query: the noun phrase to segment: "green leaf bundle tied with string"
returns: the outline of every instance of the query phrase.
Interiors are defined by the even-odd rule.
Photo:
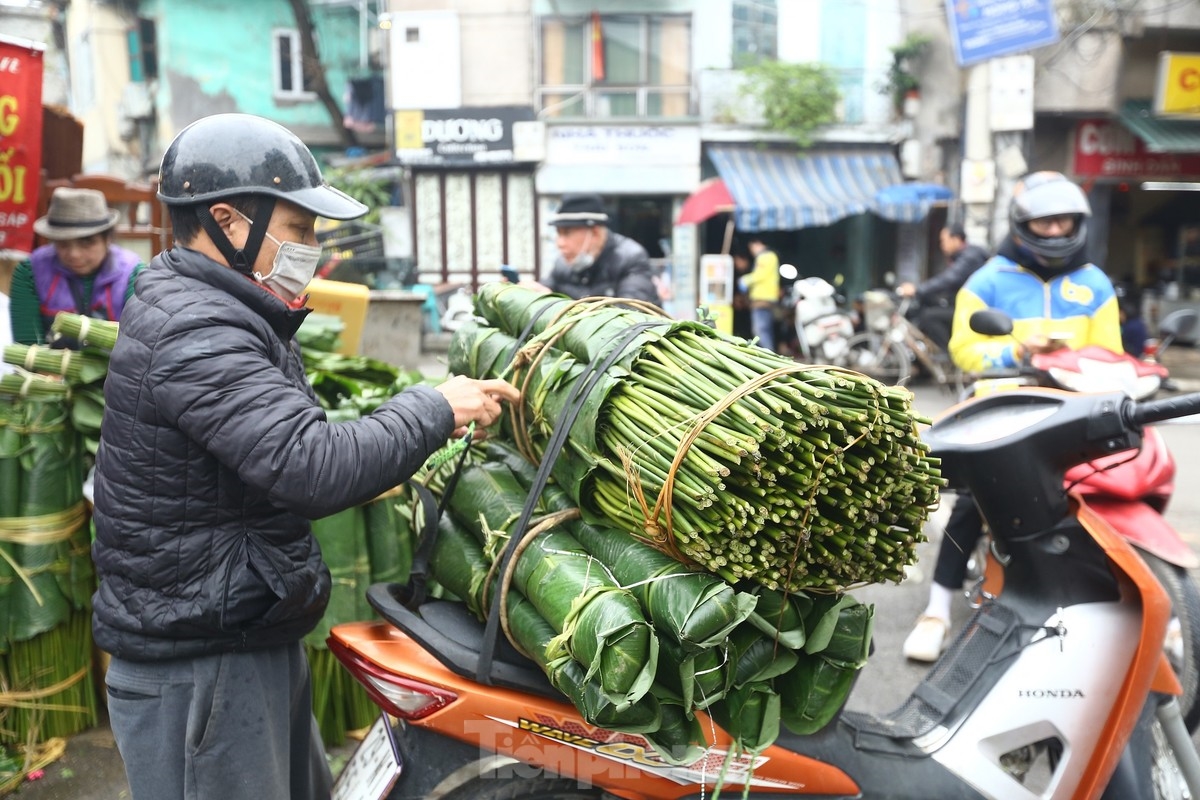
[[[96,706],[91,667],[90,601],[94,583],[83,494],[83,451],[69,418],[68,387],[60,381],[27,374],[7,376],[0,384],[0,681],[3,685],[0,703],[11,708],[0,738],[6,742],[34,742],[78,732],[96,723]],[[13,389],[9,377],[20,384]]]
[[[541,531],[531,527],[515,560],[510,582],[558,633],[546,655],[550,661],[566,654],[585,667],[585,678],[597,677],[604,691],[619,705],[634,703],[650,689],[657,657],[658,639],[634,597],[615,582],[603,564],[589,554],[565,529],[554,527]],[[456,524],[472,534],[490,564],[495,562],[507,544],[527,498],[523,487],[507,466],[497,463],[465,466],[447,505],[448,515]],[[477,611],[481,617],[487,610],[482,604],[491,598],[492,581],[480,587],[475,580],[469,584],[480,605]],[[502,582],[506,576],[492,576]]]
[[[529,461],[537,463],[587,364],[600,360],[631,325],[647,325],[592,388],[552,470],[555,481],[590,520],[635,533],[678,561],[699,566],[734,583],[744,579],[773,589],[834,591],[873,582],[902,580],[904,567],[914,562],[924,520],[936,504],[942,479],[916,429],[923,419],[912,410],[912,394],[851,371],[798,364],[697,323],[657,319],[651,314],[605,302],[573,301],[509,286],[484,286],[477,298],[478,311],[488,324],[463,327],[451,342],[451,370],[479,378],[506,377],[522,388],[523,402],[511,412],[512,439]],[[531,336],[523,343],[515,338],[527,329]]]

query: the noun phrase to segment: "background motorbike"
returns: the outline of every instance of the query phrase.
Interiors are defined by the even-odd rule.
[[[851,338],[848,344],[850,351],[848,366],[885,383],[902,384],[911,379],[916,371],[921,370],[938,385],[954,391],[961,391],[964,384],[963,374],[953,363],[947,352],[926,336],[909,318],[913,298],[899,298],[888,290],[876,289],[863,293],[865,330]]]
[[[973,491],[1004,557],[1004,592],[983,600],[965,627],[906,702],[887,715],[846,711],[812,736],[784,734],[758,753],[729,754],[730,739],[701,713],[709,747],[696,762],[668,764],[640,734],[610,732],[585,722],[532,663],[499,638],[487,646],[484,625],[460,603],[440,601],[409,605],[407,587],[377,583],[367,596],[384,620],[336,626],[328,645],[385,711],[401,720],[394,734],[404,766],[390,799],[441,796],[453,800],[703,797],[721,773],[727,788],[743,787],[749,797],[809,796],[915,798],[1179,798],[1200,796],[1200,760],[1188,737],[1175,699],[1181,688],[1161,649],[1170,619],[1170,600],[1146,563],[1079,494],[1062,490],[1068,468],[1138,446],[1144,424],[1200,412],[1200,394],[1139,405],[1121,393],[1076,394],[1035,389],[998,393],[954,407],[935,423],[925,437],[954,487]]]
[[[1183,689],[1179,702],[1188,730],[1194,732],[1200,725],[1200,592],[1188,571],[1200,567],[1200,559],[1163,517],[1174,488],[1175,462],[1157,429],[1147,427],[1139,450],[1115,453],[1074,467],[1066,472],[1065,485],[1087,499],[1088,504],[1137,550],[1166,590],[1172,604],[1172,617],[1164,647]],[[1178,335],[1187,335],[1197,323],[1197,311],[1184,308],[1164,318],[1160,326],[1161,339],[1154,358],[1142,359],[1096,346],[1034,354],[1013,370],[1001,370],[982,374],[968,391],[976,396],[1016,386],[1037,386],[1076,392],[1120,392],[1140,401],[1157,395],[1167,378],[1168,370],[1157,361]],[[1012,322],[1006,315],[991,311],[971,317],[972,328],[988,336],[1011,336]],[[968,567],[968,573],[980,579],[988,556],[988,537],[983,537]]]
[[[848,366],[849,346],[855,330],[853,317],[841,307],[842,299],[833,285],[819,277],[807,277],[794,281],[791,290],[791,300],[794,312],[794,319],[801,359],[809,364],[828,364],[838,366]]]

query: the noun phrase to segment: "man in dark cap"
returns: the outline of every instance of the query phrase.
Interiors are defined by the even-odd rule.
[[[595,296],[622,297],[641,300],[658,305],[660,301],[648,255],[645,249],[635,241],[608,228],[609,217],[604,208],[602,199],[597,194],[570,194],[563,197],[560,205],[549,221],[556,229],[556,243],[560,254],[546,282],[549,290],[576,298]]]

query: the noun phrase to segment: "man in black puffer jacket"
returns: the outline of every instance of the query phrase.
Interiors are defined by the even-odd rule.
[[[159,196],[170,208],[177,246],[156,258],[140,277],[123,317],[105,388],[106,405],[96,466],[94,560],[101,580],[94,598],[94,641],[113,657],[106,677],[110,718],[135,799],[310,800],[330,797],[330,774],[312,715],[310,674],[300,639],[316,626],[329,600],[330,576],[308,521],[364,502],[409,478],[456,430],[492,424],[518,392],[504,381],[448,380],[437,388],[413,387],[358,421],[330,424],[308,385],[294,335],[307,313],[300,295],[316,269],[315,218],[353,219],[367,208],[324,183],[309,150],[290,131],[257,116],[226,114],[202,119],[180,132],[163,157]]]
[[[594,296],[624,297],[662,305],[647,252],[639,243],[608,228],[609,217],[598,194],[565,195],[559,208],[548,222],[556,228],[556,242],[560,252],[546,284],[550,290],[577,299]]]

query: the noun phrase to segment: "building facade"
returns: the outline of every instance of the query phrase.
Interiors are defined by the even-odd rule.
[[[361,146],[380,146],[384,143],[383,77],[378,58],[377,4],[374,0],[309,0],[308,7],[326,81],[335,104],[332,110],[320,101],[302,61],[300,27],[288,0],[242,3],[225,0],[132,0],[128,1],[74,0],[55,4],[46,38],[61,45],[62,60],[47,65],[47,85],[60,80],[67,90],[61,100],[47,92],[47,102],[62,102],[84,125],[83,171],[132,178],[153,176],[166,144],[186,125],[207,114],[235,111],[262,115],[288,126],[313,147],[346,147],[351,141],[343,132],[348,126]],[[28,1],[28,7],[52,5]]]
[[[290,127],[316,150],[338,155],[377,151],[402,179],[383,217],[391,255],[414,259],[423,283],[478,283],[498,278],[501,263],[538,279],[549,271],[555,256],[553,233],[543,222],[566,192],[593,191],[605,197],[617,229],[639,241],[668,274],[677,314],[689,316],[700,301],[700,256],[742,248],[746,235],[759,234],[803,273],[841,279],[846,291],[862,291],[893,273],[918,273],[929,256],[929,200],[881,195],[924,171],[910,146],[913,119],[898,112],[885,89],[893,48],[907,32],[901,0],[312,0],[306,4],[328,91],[323,94],[304,64],[303,29],[289,0],[236,3],[231,0],[75,0],[65,5],[60,24],[71,108],[85,123],[84,171],[134,177],[151,176],[165,146],[182,127],[206,114],[233,110],[265,116]],[[744,65],[775,58],[790,62],[819,62],[833,69],[841,94],[837,123],[820,130],[812,147],[800,151],[787,136],[766,131],[760,109],[741,92]],[[720,179],[734,192],[737,207],[688,224],[676,224],[682,205],[707,179]]]
[[[1092,205],[1088,255],[1130,294],[1156,299],[1149,307],[1153,315],[1183,303],[1200,305],[1200,187],[1200,84],[1194,78],[1200,55],[1200,8],[1191,3],[1112,6],[1085,3],[1056,3],[1059,40],[1015,57],[1028,63],[1015,73],[1001,68],[1013,59],[997,59],[960,70],[955,63],[947,19],[935,0],[906,0],[906,17],[934,42],[922,64],[922,105],[913,129],[922,153],[920,178],[951,183],[961,201],[950,212],[966,222],[976,241],[993,248],[1008,232],[1007,211],[1012,182],[1023,172],[1038,169],[1060,170],[1085,187]],[[1024,123],[997,124],[996,119],[1016,109],[1028,116]],[[1182,96],[1183,103],[1164,111],[1161,96],[1169,90]]]
[[[864,290],[894,269],[898,258],[924,259],[926,202],[902,202],[884,210],[874,193],[905,180],[897,156],[906,126],[881,87],[891,63],[889,48],[901,38],[899,4],[890,0],[850,3],[819,0],[666,0],[662,2],[555,0],[523,2],[392,0],[389,6],[389,102],[394,116],[397,159],[412,172],[407,204],[414,256],[426,281],[476,282],[498,278],[499,264],[510,263],[529,278],[547,274],[556,256],[552,231],[543,222],[565,193],[587,191],[603,195],[617,230],[638,240],[669,274],[674,312],[687,316],[700,300],[699,257],[744,246],[745,235],[760,234],[805,273],[841,276],[846,286]],[[831,65],[841,90],[840,122],[820,132],[811,151],[800,152],[787,136],[766,132],[759,109],[743,95],[741,67],[764,57]],[[692,224],[676,225],[680,209],[706,178],[726,179],[742,195],[739,213],[722,212]],[[750,194],[768,191],[782,214],[751,206]],[[809,188],[800,199],[789,184],[794,175]],[[471,140],[472,135],[496,134],[498,143]],[[436,139],[448,135],[460,138],[448,148]],[[761,147],[770,150],[771,159],[754,159]]]

